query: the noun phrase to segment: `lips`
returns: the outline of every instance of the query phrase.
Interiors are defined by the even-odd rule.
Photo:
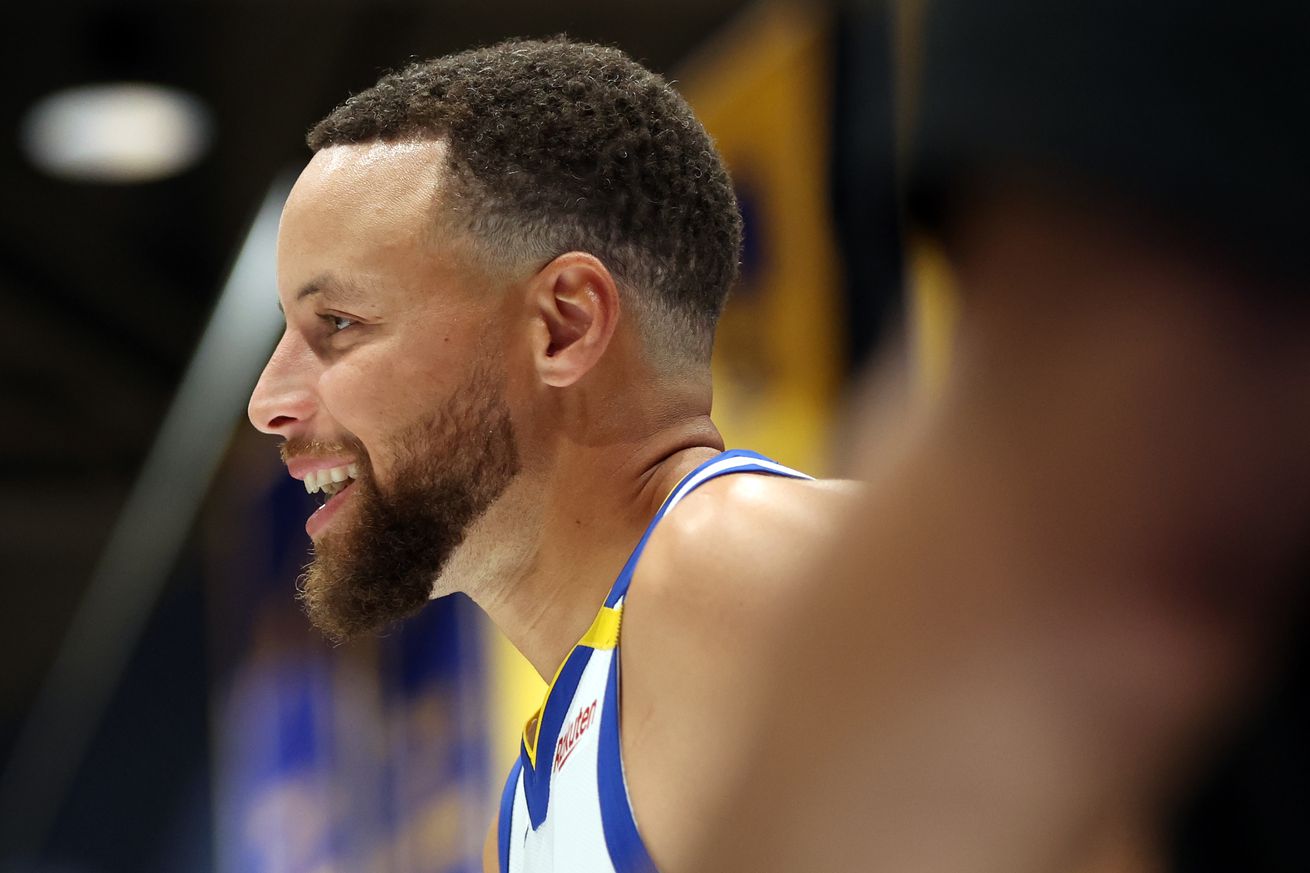
[[[348,499],[351,488],[360,475],[360,463],[349,456],[326,456],[306,453],[298,456],[290,456],[285,458],[290,476],[302,481],[307,493],[323,495],[324,503],[307,519],[305,529],[312,539],[321,535],[339,509]]]
[[[317,537],[323,533],[331,522],[334,516],[349,499],[355,483],[353,479],[337,483],[329,483],[334,487],[330,493],[323,489],[328,496],[324,504],[312,513],[308,518],[305,525],[306,532],[312,539]]]

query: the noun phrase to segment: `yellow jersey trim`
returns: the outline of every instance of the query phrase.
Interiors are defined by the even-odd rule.
[[[539,728],[546,704],[564,666],[572,656],[577,647],[583,646],[598,650],[608,650],[616,648],[619,638],[622,613],[622,606],[615,608],[602,606],[588,630],[570,651],[568,656],[561,662],[549,684],[541,704],[525,725],[523,736],[523,743],[531,764],[535,769]]]
[[[577,644],[599,650],[607,650],[615,648],[618,643],[621,620],[622,607],[612,608],[603,606],[598,613],[590,627]]]

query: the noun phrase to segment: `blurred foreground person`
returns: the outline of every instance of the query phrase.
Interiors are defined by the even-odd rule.
[[[528,725],[483,859],[487,870],[574,873],[687,869],[688,837],[721,786],[717,763],[740,747],[731,708],[735,683],[758,667],[740,657],[779,601],[778,585],[795,583],[802,546],[833,530],[843,493],[748,451],[726,451],[711,419],[710,355],[716,321],[737,270],[741,230],[731,183],[705,131],[670,85],[614,49],[560,41],[513,42],[413,65],[343,103],[308,134],[315,155],[289,195],[278,235],[278,288],[288,326],[249,403],[254,426],[281,437],[289,473],[327,498],[306,524],[315,552],[301,591],[312,621],[335,639],[378,629],[421,608],[432,597],[463,591],[487,612],[552,687]],[[620,621],[623,731],[619,730]]]
[[[1243,4],[1137,0],[938,0],[925,6],[909,208],[915,228],[938,239],[962,296],[950,374],[930,399],[870,401],[855,452],[869,490],[836,552],[809,571],[824,595],[798,594],[782,626],[767,688],[741,685],[748,721],[758,726],[732,796],[705,836],[707,871],[1047,871],[1160,869],[1160,814],[1276,666],[1300,600],[1310,536],[1310,296],[1306,98],[1310,91],[1310,15],[1301,3],[1261,0]]]

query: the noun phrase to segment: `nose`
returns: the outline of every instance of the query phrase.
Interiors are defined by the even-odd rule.
[[[255,428],[265,433],[291,438],[301,432],[314,414],[316,403],[313,387],[316,377],[314,356],[307,346],[295,336],[291,330],[286,330],[259,378],[248,405],[248,417]]]

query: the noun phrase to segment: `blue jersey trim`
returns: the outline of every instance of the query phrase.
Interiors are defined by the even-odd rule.
[[[603,829],[607,850],[616,873],[656,873],[656,869],[638,831],[629,800],[622,765],[619,720],[618,690],[619,686],[619,661],[616,653],[612,660],[607,684],[602,719],[598,763],[598,791]]]
[[[498,844],[499,866],[500,873],[508,873],[509,869],[510,841],[513,809],[519,778],[523,765],[522,757],[514,762],[511,768],[501,800],[498,824]]]
[[[616,645],[606,685],[598,753],[598,792],[606,848],[617,873],[657,873],[640,834],[630,805],[622,765],[620,730],[620,646]],[[508,873],[509,843],[514,799],[519,777],[523,783],[530,826],[536,831],[547,817],[555,745],[583,673],[594,650],[578,644],[568,656],[551,688],[538,727],[535,768],[523,747],[511,772],[501,804],[500,835],[500,860],[502,873]],[[612,609],[625,596],[642,553],[658,523],[677,501],[707,482],[728,474],[753,473],[804,479],[812,477],[780,465],[764,456],[747,450],[726,451],[701,464],[681,480],[656,513],[619,574],[604,604]],[[707,469],[716,464],[723,466],[706,474]]]
[[[523,767],[525,793],[531,826],[535,831],[544,821],[548,811],[551,777],[554,764],[554,748],[577,689],[578,684],[594,650],[588,647],[578,646],[572,651],[551,688],[538,728],[535,767],[528,761],[526,749],[521,751],[520,763]]]

